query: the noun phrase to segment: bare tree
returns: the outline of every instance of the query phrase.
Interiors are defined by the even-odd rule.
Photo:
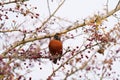
[[[45,0],[45,1],[47,5],[47,12],[45,18],[42,16],[38,9],[39,5],[32,5],[32,3],[28,3],[33,0],[1,0],[0,3],[0,38],[1,42],[0,53],[0,80],[21,80],[26,79],[25,75],[21,75],[18,71],[22,71],[22,70],[26,69],[26,74],[30,74],[31,67],[35,67],[35,64],[39,64],[37,65],[41,66],[42,64],[46,64],[50,62],[51,56],[48,49],[48,44],[51,38],[57,33],[61,34],[62,36],[62,41],[64,45],[69,39],[76,40],[74,39],[79,39],[81,40],[80,45],[75,45],[77,46],[73,48],[70,46],[64,47],[62,57],[61,55],[61,60],[56,63],[58,64],[53,64],[53,69],[52,73],[48,76],[47,80],[53,80],[59,75],[60,78],[64,80],[70,79],[73,80],[83,79],[88,80],[96,79],[102,80],[106,79],[113,80],[118,80],[120,77],[120,73],[119,73],[113,69],[113,67],[120,68],[115,63],[119,62],[120,44],[120,17],[118,11],[119,13],[120,7],[120,1],[118,1],[118,2],[113,10],[108,10],[109,4],[109,0],[107,0],[106,6],[105,9],[105,13],[100,12],[96,14],[94,14],[82,20],[81,21],[77,20],[74,22],[71,21],[58,16],[55,14],[59,11],[66,1],[67,0]],[[107,19],[111,17],[115,18],[116,22],[112,28],[110,26],[106,26],[106,24],[110,21]],[[51,8],[51,3],[56,3],[56,1],[58,5],[53,11]],[[62,74],[64,77],[61,78],[59,74]],[[32,76],[28,78],[30,79],[28,80],[32,80]],[[58,65],[56,69],[54,65]],[[92,75],[92,78],[90,78],[90,75]],[[39,69],[42,70],[42,67]],[[45,61],[47,60],[48,62]]]

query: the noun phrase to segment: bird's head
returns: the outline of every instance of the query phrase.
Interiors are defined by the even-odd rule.
[[[57,40],[59,40],[60,42],[61,34],[57,33],[54,35],[54,39]]]

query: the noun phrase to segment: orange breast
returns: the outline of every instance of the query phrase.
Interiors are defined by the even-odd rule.
[[[52,55],[58,54],[62,54],[62,42],[58,40],[51,40],[49,44],[49,50]]]

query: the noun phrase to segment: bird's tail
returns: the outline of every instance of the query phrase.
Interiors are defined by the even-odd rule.
[[[57,58],[55,58],[53,59],[53,63],[56,64],[58,59],[60,62],[61,56]]]
[[[57,62],[57,58],[55,58],[54,60],[53,58],[53,63],[56,64]]]

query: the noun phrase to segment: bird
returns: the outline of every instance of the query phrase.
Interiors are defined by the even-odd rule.
[[[56,33],[53,38],[53,39],[50,40],[49,44],[48,48],[49,46],[49,51],[51,55],[54,65],[55,64],[57,63],[57,60],[60,60],[62,55],[63,44],[62,43],[60,37],[61,35],[58,33]]]

